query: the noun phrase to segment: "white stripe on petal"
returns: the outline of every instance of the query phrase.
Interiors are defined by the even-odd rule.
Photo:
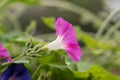
[[[47,45],[47,47],[50,51],[51,50],[64,49],[65,49],[65,45],[63,44],[62,39],[64,37],[59,36],[56,38],[57,39]]]

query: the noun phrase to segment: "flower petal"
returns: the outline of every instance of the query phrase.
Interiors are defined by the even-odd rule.
[[[66,47],[65,49],[70,57],[75,61],[79,61],[82,55],[82,52],[78,43],[75,30],[73,26],[71,25],[73,24],[71,24],[62,18],[58,18],[56,22],[56,34],[59,38],[60,35],[62,37],[62,41]]]
[[[57,19],[56,24],[56,32],[57,36],[62,36],[65,43],[67,44],[72,43],[76,44],[77,43],[78,44],[76,36],[76,33],[72,25],[73,24],[71,24],[62,18],[61,17]]]
[[[5,72],[3,72],[2,76],[2,80],[32,80],[29,72],[25,66],[23,66],[25,65],[21,63],[19,64],[13,63],[10,65],[9,66]]]
[[[0,57],[5,58],[10,62],[13,62],[13,60],[12,60],[8,51],[5,47],[4,49],[1,43],[0,46]]]
[[[0,80],[9,80],[9,78],[12,74],[12,66],[10,65],[5,72],[4,71]]]
[[[73,44],[69,44],[68,48],[67,46],[66,49],[67,53],[72,59],[73,60],[77,62],[80,61],[82,55],[82,51],[78,45]]]
[[[60,18],[57,19],[56,24],[56,35],[58,36],[62,35],[61,36],[65,33],[68,28],[68,22],[64,20],[64,19],[60,17]]]

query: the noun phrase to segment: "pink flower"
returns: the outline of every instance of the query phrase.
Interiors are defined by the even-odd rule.
[[[13,60],[12,60],[8,51],[5,47],[4,49],[1,43],[0,44],[0,58],[2,59],[6,59],[10,62],[13,62]]]
[[[56,34],[57,36],[56,40],[55,40],[47,45],[48,49],[51,50],[64,49],[67,53],[73,60],[77,62],[80,61],[82,54],[82,52],[79,45],[76,37],[76,33],[72,25],[73,24],[71,24],[62,18],[61,17],[57,19],[56,24]]]

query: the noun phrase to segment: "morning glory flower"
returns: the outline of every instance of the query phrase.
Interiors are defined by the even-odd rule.
[[[0,44],[0,60],[4,60],[7,59],[7,61],[12,62],[14,61],[12,60],[9,53],[7,49],[3,47],[1,43]]]
[[[50,50],[64,49],[67,53],[72,59],[73,60],[77,62],[80,61],[82,54],[82,52],[77,40],[75,29],[73,28],[72,24],[68,22],[62,18],[61,17],[57,19],[56,24],[56,33],[57,37],[56,40],[55,40],[47,45],[47,48]]]
[[[6,70],[6,71],[3,72],[0,80],[32,80],[31,77],[30,73],[29,72],[26,67],[25,67],[23,63],[18,63],[20,64],[15,63],[11,63]]]

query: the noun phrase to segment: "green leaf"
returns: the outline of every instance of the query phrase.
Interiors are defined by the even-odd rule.
[[[49,52],[51,53],[46,52],[46,53],[44,51],[44,55],[45,54],[51,54],[47,56],[43,56],[39,58],[40,62],[40,63],[45,64],[54,64],[61,65],[65,65],[65,63],[63,59],[63,56],[54,51]]]
[[[94,66],[87,72],[91,75],[88,77],[91,77],[91,80],[120,80],[120,77],[110,73],[101,67],[101,66],[96,65]]]
[[[51,17],[48,18],[44,17],[42,18],[45,24],[50,28],[54,30],[55,30],[55,18]]]
[[[62,65],[48,64],[44,65],[41,65],[41,67],[39,71],[40,75],[43,75],[41,76],[45,78],[43,79],[47,79],[48,78],[54,80],[120,80],[120,77],[110,73],[104,69],[100,66],[96,65],[92,66],[91,68],[84,72],[79,71],[75,71],[66,66]],[[48,74],[50,71],[50,76],[48,76]]]

